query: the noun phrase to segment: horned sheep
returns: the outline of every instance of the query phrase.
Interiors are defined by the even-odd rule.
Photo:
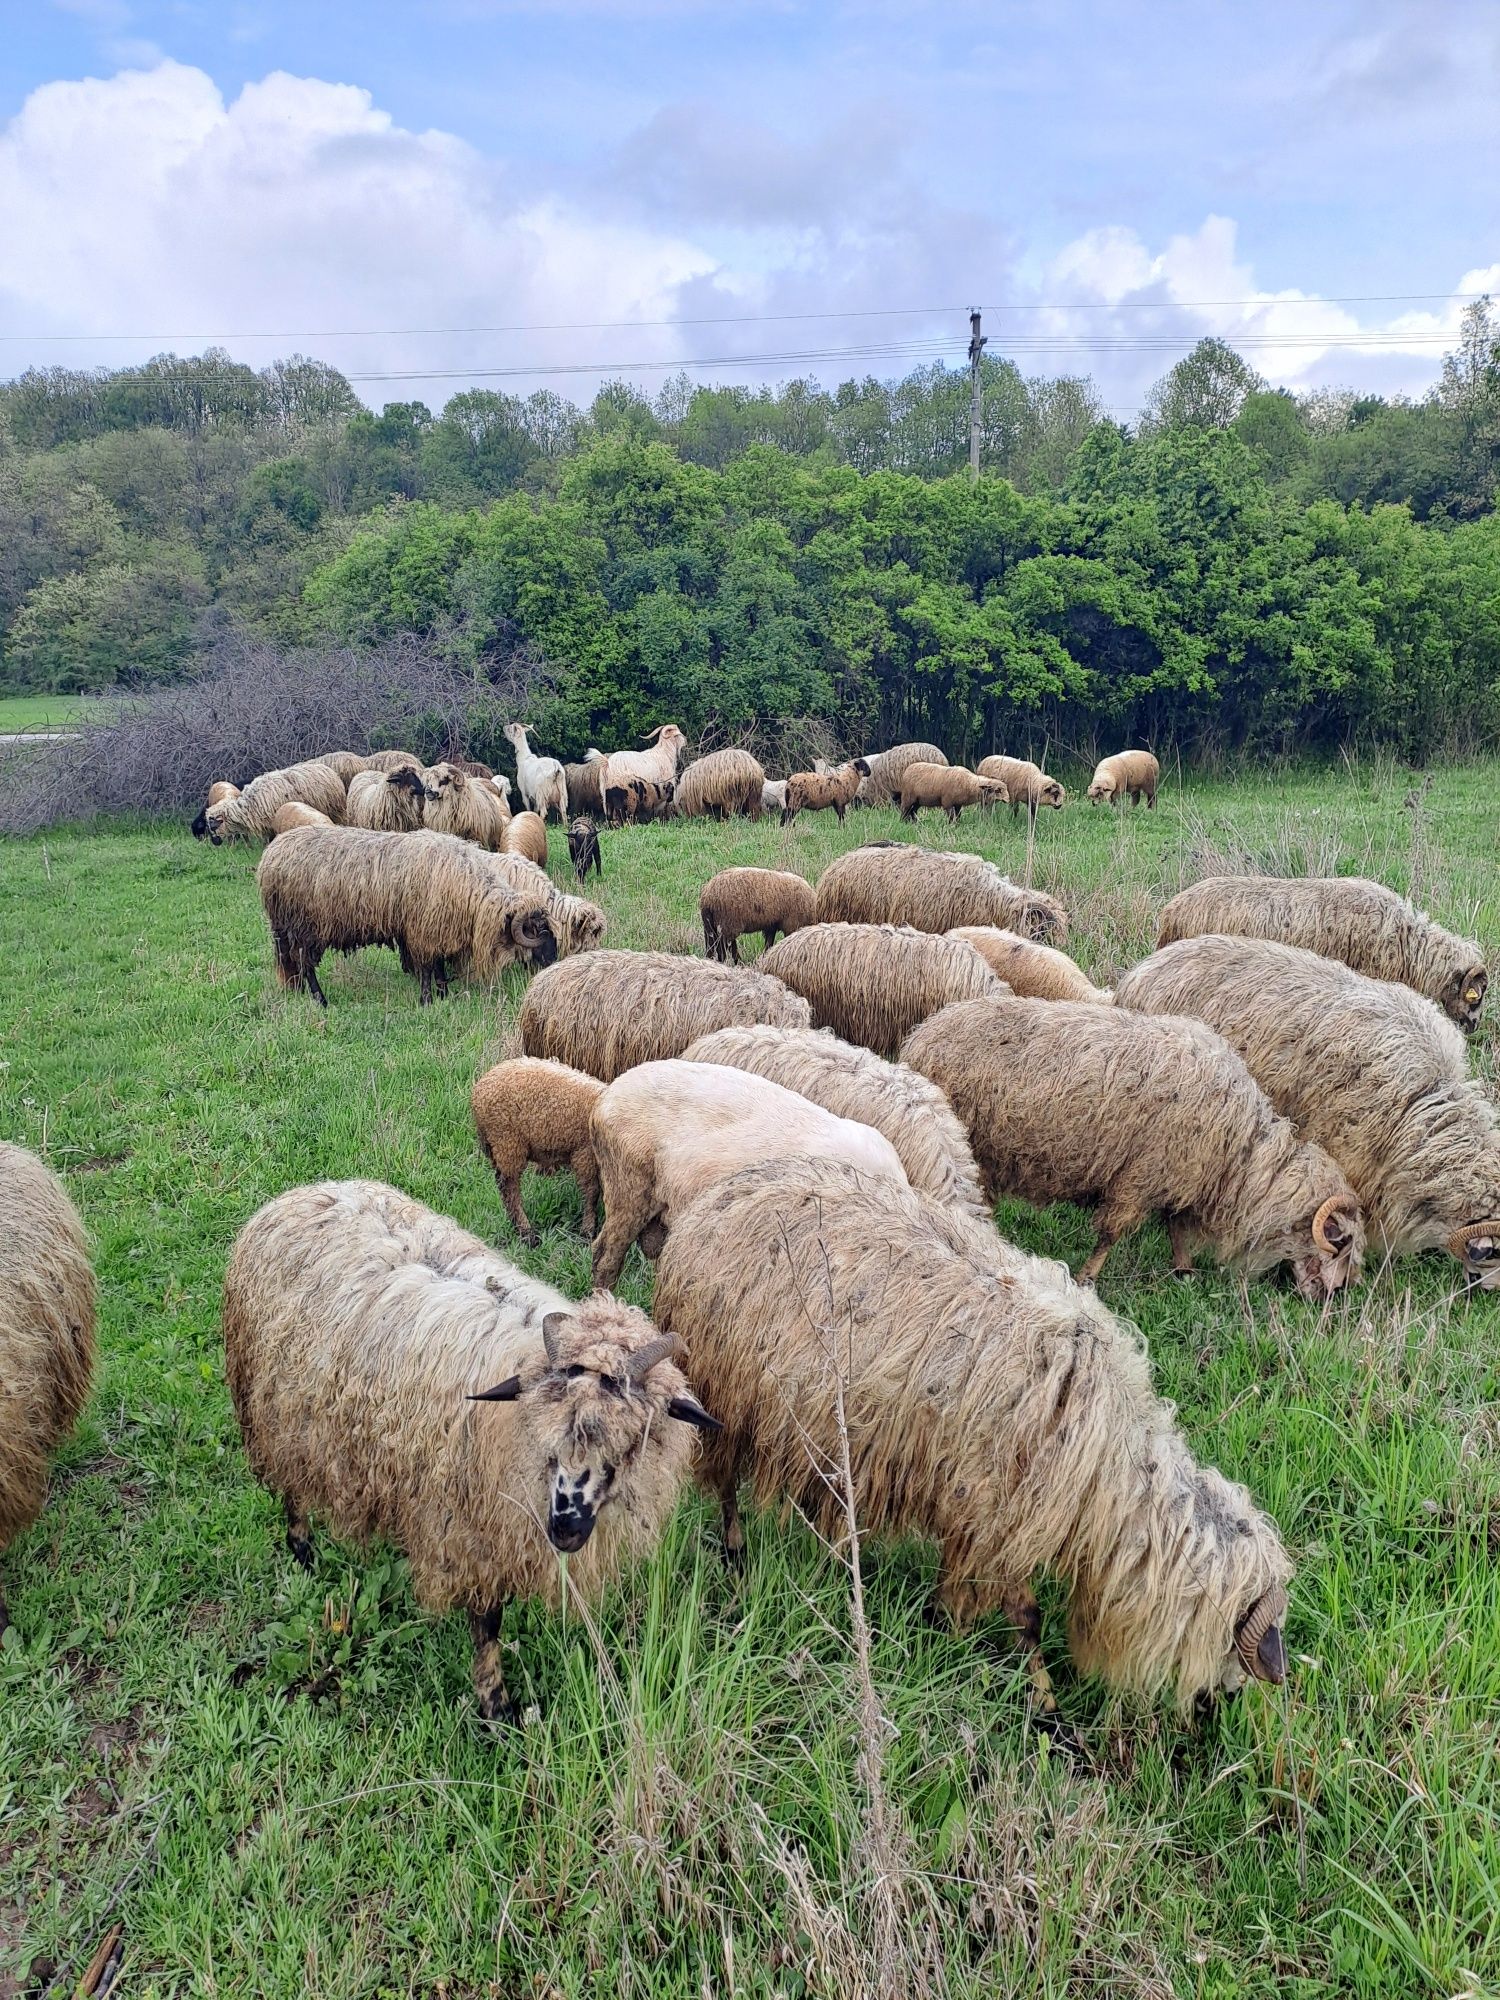
[[[533,894],[544,898],[549,921],[557,937],[559,957],[595,949],[603,938],[607,921],[605,913],[594,903],[558,888],[539,865],[522,854],[507,852],[490,861],[490,869],[516,893]]]
[[[95,1362],[95,1283],[81,1221],[60,1180],[30,1150],[0,1141],[0,1400],[5,1414],[0,1426],[0,1553],[39,1517],[46,1499],[49,1457],[72,1431],[89,1395]],[[8,1623],[4,1592],[0,1589],[0,1634]]]
[[[1065,789],[1056,778],[1048,775],[1032,761],[1003,755],[990,755],[981,760],[976,769],[980,776],[997,778],[1005,784],[1014,820],[1023,804],[1027,807],[1030,820],[1034,823],[1041,806],[1059,810],[1065,805]]]
[[[869,805],[883,805],[896,802],[899,798],[903,774],[910,764],[924,762],[944,766],[950,761],[940,747],[929,742],[915,741],[897,745],[868,759],[870,771],[857,790],[857,803]]]
[[[1242,1062],[1220,1037],[1196,1021],[1146,1017],[1079,1003],[1010,998],[964,1002],[930,1018],[907,1040],[902,1059],[943,1089],[969,1134],[991,1198],[1013,1195],[1040,1207],[1063,1200],[1096,1205],[1096,1247],[1078,1271],[1079,1282],[1094,1283],[1113,1244],[1157,1212],[1165,1216],[1177,1275],[1191,1274],[1194,1242],[1205,1239],[1217,1257],[1254,1277],[1288,1263],[1302,1297],[1323,1300],[1359,1275],[1365,1232],[1357,1198],[1342,1170],[1320,1147],[1304,1142],[1268,1101]]]
[[[975,950],[963,942],[893,925],[816,923],[781,940],[759,961],[762,972],[783,981],[811,1004],[813,1026],[831,1028],[838,1036],[893,1059],[916,1024],[955,1000],[1008,992]]]
[[[541,816],[528,810],[513,817],[504,828],[500,851],[521,855],[545,871],[548,860],[548,849],[546,823]]]
[[[788,1160],[741,1171],[704,1192],[673,1229],[658,1266],[654,1310],[658,1324],[687,1338],[691,1379],[720,1422],[699,1472],[724,1505],[726,1550],[743,1550],[737,1486],[747,1474],[758,1502],[790,1501],[833,1539],[847,1535],[844,1482],[828,1473],[848,1456],[856,1521],[867,1534],[925,1538],[939,1545],[938,1604],[961,1625],[1002,1606],[1023,1636],[1041,1703],[1050,1706],[1033,1578],[1048,1570],[1068,1586],[1070,1647],[1079,1668],[1143,1696],[1174,1684],[1180,1708],[1248,1676],[1279,1682],[1287,1670],[1281,1629],[1291,1568],[1274,1526],[1241,1487],[1194,1460],[1167,1404],[1154,1395],[1143,1340],[1056,1266],[1013,1249],[985,1226],[917,1192],[834,1163]]]
[[[971,924],[1004,927],[1039,941],[1061,943],[1067,936],[1068,918],[1061,904],[1041,890],[1020,887],[979,856],[884,841],[856,848],[832,861],[816,885],[818,922],[895,923],[941,934]]]
[[[1106,801],[1114,806],[1127,796],[1137,805],[1144,796],[1147,807],[1154,808],[1160,780],[1160,764],[1152,753],[1141,750],[1129,750],[1106,757],[1097,764],[1088,789],[1090,802]]]
[[[1095,986],[1074,960],[1061,951],[1022,936],[1012,930],[984,925],[958,926],[947,934],[973,945],[993,971],[1019,996],[1050,1000],[1113,1004],[1113,991]]]
[[[513,721],[505,726],[503,733],[514,749],[517,766],[517,776],[524,806],[545,818],[555,809],[561,822],[566,823],[569,805],[567,786],[562,764],[555,758],[539,756],[531,750],[528,738],[528,726]]]
[[[1488,981],[1479,944],[1446,931],[1404,897],[1374,881],[1358,878],[1291,878],[1253,877],[1206,877],[1171,900],[1162,912],[1157,947],[1193,936],[1225,934],[1271,940],[1315,951],[1371,978],[1402,983],[1439,1005],[1467,1034],[1477,1029]]]
[[[762,815],[762,797],[766,779],[761,763],[748,751],[738,747],[728,747],[699,758],[686,767],[676,785],[674,803],[679,817],[709,816],[721,820],[741,814],[757,821]]]
[[[569,1589],[586,1601],[661,1535],[691,1466],[694,1427],[711,1423],[671,1356],[675,1344],[638,1311],[603,1293],[577,1304],[508,1263],[455,1223],[382,1183],[354,1181],[297,1187],[265,1204],[236,1238],[224,1283],[223,1324],[228,1382],[252,1469],[283,1505],[290,1553],[311,1567],[310,1518],[318,1515],[337,1536],[361,1543],[380,1536],[407,1554],[417,1598],[431,1610],[466,1609],[475,1643],[474,1683],[486,1720],[515,1715],[501,1672],[499,1630],[507,1600],[535,1596],[557,1605],[565,1553]]]
[[[272,838],[274,815],[281,806],[294,801],[315,807],[337,825],[346,817],[346,793],[344,783],[328,765],[313,760],[262,773],[236,795],[203,809],[191,825],[195,838],[207,837],[215,846],[234,838],[267,840]]]
[[[679,759],[686,742],[685,733],[674,723],[659,725],[643,739],[650,747],[644,750],[616,751],[605,756],[601,776],[601,789],[607,810],[609,790],[624,788],[631,780],[638,779],[662,788],[675,784]]]
[[[402,765],[388,771],[361,771],[350,779],[347,796],[346,820],[349,826],[369,831],[394,832],[414,831],[421,827],[426,796],[422,769],[414,765]]]
[[[1473,1279],[1487,1288],[1500,1287],[1500,1124],[1480,1085],[1469,1078],[1463,1034],[1433,1003],[1400,984],[1369,979],[1336,961],[1294,946],[1229,936],[1207,936],[1172,943],[1122,976],[1116,1006],[1154,1014],[1188,1014],[1208,1023],[1236,1050],[1278,1111],[1337,1160],[1362,1203],[1372,1239],[1393,1256],[1446,1246]]]
[[[950,823],[957,823],[964,808],[975,804],[988,808],[1009,802],[1008,788],[1000,779],[975,773],[964,767],[917,762],[908,766],[902,776],[899,796],[903,821],[914,821],[922,808],[941,808]]]
[[[684,1051],[684,1060],[726,1065],[769,1078],[840,1117],[871,1125],[893,1145],[911,1185],[986,1220],[990,1214],[968,1138],[942,1090],[905,1064],[890,1062],[825,1030],[795,1030],[757,1025],[723,1029],[698,1039]]]
[[[523,1245],[535,1246],[539,1238],[522,1205],[521,1177],[528,1163],[546,1175],[568,1168],[574,1173],[582,1198],[582,1228],[590,1239],[596,1234],[599,1178],[589,1133],[589,1119],[605,1087],[599,1080],[560,1062],[521,1057],[496,1064],[476,1081],[471,1094],[471,1109],[481,1149],[491,1165],[508,1215]]]
[[[426,829],[463,839],[494,853],[501,850],[510,816],[501,795],[490,782],[469,775],[451,762],[442,762],[423,773],[424,797],[421,822]]]
[[[758,1073],[675,1058],[632,1067],[604,1089],[590,1119],[590,1137],[600,1179],[605,1218],[593,1245],[593,1283],[597,1289],[615,1285],[631,1244],[642,1237],[649,1253],[702,1190],[736,1169],[773,1158],[840,1159],[874,1177],[907,1182],[900,1160],[890,1142],[870,1125],[838,1116]]]
[[[795,1028],[811,1025],[807,1001],[759,970],[657,952],[602,950],[562,962],[531,983],[518,1016],[524,1053],[559,1060],[608,1082],[639,1063],[678,1056],[693,1040],[717,1028],[760,1022]]]
[[[720,871],[703,886],[699,900],[707,956],[738,964],[738,939],[745,934],[760,930],[767,950],[775,941],[778,933],[790,933],[814,921],[815,900],[813,888],[804,878],[790,871],[750,867],[731,867]]]
[[[786,782],[786,792],[780,820],[783,826],[794,821],[800,810],[816,811],[832,809],[841,824],[862,780],[870,775],[870,764],[863,758],[854,758],[832,772],[804,772],[791,774]]]

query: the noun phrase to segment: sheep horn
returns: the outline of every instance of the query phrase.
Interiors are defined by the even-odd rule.
[[[628,1356],[625,1366],[626,1377],[633,1385],[642,1383],[652,1368],[659,1362],[670,1357],[677,1349],[680,1344],[678,1336],[672,1333],[664,1333],[647,1342]]]
[[[1277,1583],[1261,1596],[1242,1622],[1235,1636],[1235,1649],[1240,1664],[1253,1678],[1278,1684],[1285,1681],[1287,1670],[1285,1646],[1280,1626],[1288,1601],[1285,1585]]]
[[[659,725],[643,737],[642,741],[648,743],[655,741],[660,736],[661,732],[667,725]]]
[[[1342,1196],[1333,1196],[1324,1201],[1314,1215],[1311,1231],[1315,1245],[1324,1255],[1337,1256],[1347,1245],[1349,1236],[1347,1203]]]
[[[544,1349],[549,1366],[556,1367],[558,1360],[562,1333],[572,1316],[559,1310],[544,1315],[542,1326],[542,1333]]]
[[[468,1400],[498,1402],[516,1400],[521,1391],[521,1379],[519,1375],[513,1375],[490,1389],[469,1395]]]
[[[1474,1265],[1494,1262],[1500,1255],[1500,1217],[1464,1226],[1451,1234],[1447,1241],[1447,1247],[1453,1255],[1466,1264]]]

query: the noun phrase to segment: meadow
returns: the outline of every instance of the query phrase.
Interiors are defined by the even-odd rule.
[[[1044,1599],[1045,1640],[1072,1747],[1038,1734],[1003,1626],[957,1636],[925,1620],[931,1552],[897,1545],[860,1549],[861,1615],[846,1560],[794,1520],[752,1514],[743,1576],[720,1563],[715,1510],[692,1498],[657,1554],[596,1612],[508,1618],[507,1678],[531,1708],[524,1729],[495,1733],[473,1711],[465,1622],[419,1614],[399,1559],[320,1541],[311,1576],[285,1555],[278,1512],[247,1471],[223,1378],[217,1304],[230,1241],[264,1199],[299,1181],[352,1174],[387,1179],[518,1254],[468,1120],[472,1078],[511,1049],[520,981],[497,993],[462,987],[427,1011],[389,952],[325,962],[326,1014],[275,986],[249,849],[200,846],[177,824],[116,824],[7,843],[0,852],[0,1135],[35,1148],[63,1174],[89,1226],[100,1278],[102,1369],[39,1525],[2,1559],[14,1626],[0,1646],[0,1996],[73,1989],[101,1938],[123,1923],[126,1991],[143,1995],[807,1995],[1474,1996],[1500,1991],[1500,1298],[1464,1298],[1451,1259],[1404,1262],[1325,1310],[1210,1268],[1180,1285],[1155,1228],[1114,1251],[1100,1294],[1147,1331],[1157,1377],[1198,1453],[1249,1484],[1295,1553],[1286,1690],[1252,1689],[1203,1724],[1120,1704],[1068,1668],[1057,1596]],[[1068,808],[1038,824],[1033,875],[1070,905],[1078,959],[1104,982],[1150,948],[1161,900],[1213,864],[1377,875],[1497,950],[1495,766],[1452,767],[1424,780],[1380,761],[1315,772],[1168,783],[1155,813]],[[796,824],[657,824],[605,837],[608,944],[701,951],[696,889],[730,861],[819,869],[846,846],[899,831],[893,813]],[[589,1274],[570,1181],[527,1183],[542,1244],[519,1260],[576,1295]],[[1081,1213],[1001,1208],[999,1225],[1027,1247],[1077,1261],[1092,1239]],[[1003,812],[950,837],[1019,873],[1028,866],[1026,824]],[[649,1306],[650,1267],[633,1251],[621,1290]]]
[[[32,730],[63,729],[78,720],[86,705],[77,696],[45,695],[0,697],[0,735]]]

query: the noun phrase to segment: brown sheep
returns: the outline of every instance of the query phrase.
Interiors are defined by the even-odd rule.
[[[570,813],[604,816],[605,805],[601,781],[605,760],[599,751],[590,748],[583,763],[568,763],[563,766]]]
[[[839,1116],[871,1125],[892,1143],[911,1185],[986,1220],[991,1216],[968,1139],[943,1091],[911,1068],[884,1060],[870,1050],[842,1040],[826,1031],[754,1025],[723,1029],[698,1039],[684,1051],[684,1060],[723,1064],[769,1078]]]
[[[779,933],[790,933],[814,921],[814,891],[804,878],[789,871],[750,867],[732,867],[719,871],[700,891],[700,907],[707,957],[739,963],[738,939],[749,932],[760,931],[768,950]]]
[[[1017,816],[1023,802],[1027,807],[1030,820],[1034,823],[1040,808],[1044,806],[1059,810],[1064,806],[1066,795],[1063,787],[1057,779],[1048,775],[1033,762],[1004,755],[993,755],[982,759],[977,768],[979,775],[1000,779],[1006,786],[1013,819]]]
[[[675,785],[672,780],[658,781],[632,776],[618,785],[610,784],[605,789],[606,811],[610,824],[615,827],[672,816],[674,812]]]
[[[831,1027],[837,1035],[893,1060],[916,1024],[953,1001],[1008,992],[971,945],[897,925],[819,924],[803,928],[771,948],[760,961],[762,972],[781,980],[811,1004],[814,1027]]]
[[[1113,1005],[1113,991],[1096,987],[1073,960],[1055,948],[1040,944],[1007,929],[980,925],[957,926],[947,934],[971,944],[1000,978],[1020,997]]]
[[[217,781],[209,786],[206,800],[205,809],[219,804],[227,800],[239,797],[243,788],[228,781]]]
[[[354,776],[371,767],[370,763],[364,754],[345,749],[322,753],[315,761],[325,764],[334,771],[346,788]]]
[[[227,839],[271,839],[275,812],[283,805],[296,800],[324,813],[335,825],[343,823],[346,815],[346,795],[344,783],[328,765],[313,760],[261,774],[234,797],[224,799],[200,813],[190,828],[196,838],[207,837],[215,846]]]
[[[545,821],[537,814],[528,810],[515,815],[504,828],[501,843],[501,852],[523,855],[545,871],[548,861],[547,831]]]
[[[604,912],[595,904],[558,888],[539,865],[522,854],[507,852],[493,858],[491,870],[515,891],[533,893],[545,898],[549,921],[557,937],[559,957],[594,949],[603,938],[607,922]]]
[[[422,823],[427,830],[453,835],[493,852],[501,851],[509,818],[502,796],[489,781],[469,776],[449,761],[423,772],[424,793]]]
[[[314,826],[327,827],[335,824],[328,816],[300,802],[292,801],[278,808],[272,819],[271,837],[287,833],[295,829]]]
[[[841,825],[862,780],[870,776],[870,766],[864,758],[854,758],[833,772],[804,772],[791,774],[786,781],[785,803],[781,815],[781,825],[790,824],[801,810],[816,811],[832,808]]]
[[[422,826],[426,795],[422,771],[416,765],[400,765],[389,771],[368,771],[357,773],[350,780],[347,798],[346,819],[347,825],[369,831],[392,832],[415,831]]]
[[[1500,1126],[1481,1086],[1469,1078],[1463,1036],[1435,1005],[1402,984],[1371,980],[1330,958],[1277,942],[1212,935],[1171,944],[1121,977],[1116,1006],[1156,1014],[1189,1014],[1206,1022],[1229,1041],[1280,1113],[1339,1162],[1362,1203],[1373,1240],[1394,1256],[1445,1246],[1486,1289],[1500,1286]]]
[[[747,750],[732,746],[700,758],[688,765],[677,782],[673,801],[679,817],[709,816],[721,820],[741,814],[757,821],[761,816],[765,774],[758,760]]]
[[[833,1163],[789,1159],[742,1171],[710,1188],[679,1218],[658,1264],[654,1317],[688,1341],[690,1378],[719,1421],[699,1473],[723,1503],[726,1553],[743,1551],[737,1487],[747,1475],[758,1503],[790,1502],[833,1543],[848,1537],[847,1503],[865,1534],[923,1538],[938,1545],[937,1603],[960,1625],[1002,1608],[1023,1637],[1040,1706],[1052,1708],[1032,1579],[1047,1570],[1068,1586],[1070,1646],[1078,1667],[1138,1695],[1173,1686],[1183,1713],[1202,1695],[1287,1673],[1281,1626],[1291,1568],[1274,1526],[1243,1489],[1192,1458],[1169,1405],[1154,1394],[1143,1340],[1054,1264],[1022,1254],[984,1225],[915,1191]],[[852,1494],[837,1475],[848,1453]]]
[[[989,808],[1008,802],[1009,794],[1003,780],[974,773],[963,767],[916,762],[908,765],[901,779],[900,799],[902,820],[913,821],[924,806],[944,809],[949,823],[957,823],[964,807],[976,804]]]
[[[317,978],[317,966],[328,949],[347,953],[368,945],[395,945],[404,967],[418,976],[420,1005],[446,992],[449,968],[466,962],[474,978],[491,982],[515,962],[546,966],[556,958],[558,947],[545,892],[509,886],[490,859],[461,839],[430,832],[392,834],[335,827],[298,829],[271,844],[257,869],[257,882],[271,932],[278,978],[283,985],[304,988],[326,1008],[327,1002]]]
[[[762,971],[662,953],[602,950],[565,961],[531,984],[520,1011],[519,1024],[524,1053],[560,1060],[609,1082],[638,1063],[678,1056],[694,1039],[717,1028],[759,1021],[794,1027],[810,1025],[808,1002]]]
[[[1063,942],[1069,923],[1061,904],[1041,890],[1021,888],[981,857],[896,843],[878,843],[851,850],[828,865],[816,886],[818,922],[896,923],[941,934],[969,924],[1004,927],[1039,941]]]
[[[1113,1244],[1157,1212],[1166,1217],[1176,1273],[1190,1274],[1194,1239],[1205,1239],[1219,1259],[1255,1276],[1289,1263],[1302,1297],[1322,1300],[1358,1276],[1365,1240],[1359,1203],[1344,1173],[1321,1148],[1305,1143],[1270,1104],[1240,1059],[1218,1035],[1193,1020],[1147,1017],[1080,1003],[1011,998],[965,1002],[927,1020],[906,1042],[902,1059],[942,1087],[969,1134],[991,1197],[1015,1196],[1041,1207],[1064,1200],[1096,1205],[1097,1246],[1078,1271],[1079,1282],[1095,1281]]]
[[[602,864],[600,844],[597,829],[591,818],[579,817],[570,821],[567,834],[569,854],[577,878],[582,885],[591,870],[602,877]]]
[[[1394,891],[1364,878],[1291,879],[1258,877],[1206,877],[1171,900],[1162,913],[1157,945],[1206,934],[1225,934],[1273,940],[1311,950],[1340,961],[1368,977],[1405,984],[1439,1005],[1467,1034],[1477,1029],[1488,981],[1479,944],[1448,932]]]
[[[1138,805],[1143,795],[1148,808],[1154,808],[1160,777],[1160,765],[1153,754],[1141,750],[1128,750],[1102,759],[1097,765],[1088,789],[1090,802],[1107,801],[1114,806],[1127,796]]]
[[[935,744],[917,741],[897,745],[869,759],[870,773],[861,783],[856,796],[858,803],[868,805],[885,805],[899,800],[902,776],[909,765],[916,762],[927,762],[941,766],[949,763],[945,753]]]
[[[225,1276],[223,1318],[227,1378],[252,1470],[283,1505],[290,1553],[311,1568],[310,1516],[321,1515],[335,1534],[362,1544],[378,1537],[406,1553],[417,1598],[430,1610],[466,1609],[475,1645],[475,1689],[487,1720],[514,1715],[500,1667],[499,1626],[508,1598],[537,1596],[557,1605],[566,1568],[567,1589],[589,1602],[623,1564],[654,1545],[674,1509],[692,1460],[692,1426],[712,1424],[670,1358],[673,1344],[638,1311],[602,1293],[578,1304],[517,1269],[455,1223],[381,1183],[355,1181],[294,1188],[263,1206],[238,1235]]]
[[[472,1091],[471,1108],[481,1149],[493,1169],[507,1213],[523,1245],[535,1246],[540,1238],[522,1206],[521,1177],[528,1163],[546,1175],[570,1168],[582,1195],[582,1229],[591,1240],[596,1232],[599,1177],[589,1133],[589,1119],[605,1086],[597,1079],[559,1062],[522,1057],[497,1064],[477,1080]]]
[[[95,1284],[82,1224],[61,1182],[31,1151],[0,1141],[0,1454],[0,1553],[39,1517],[46,1499],[49,1457],[71,1432],[89,1396],[95,1362]],[[8,1623],[4,1592],[0,1589],[0,1634]]]

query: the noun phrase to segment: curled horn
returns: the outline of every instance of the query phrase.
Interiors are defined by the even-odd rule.
[[[1326,1255],[1336,1256],[1347,1246],[1349,1233],[1347,1221],[1348,1205],[1345,1197],[1336,1195],[1324,1201],[1314,1215],[1311,1232],[1316,1247]]]
[[[641,1384],[653,1366],[673,1355],[681,1343],[675,1333],[665,1333],[657,1336],[630,1354],[626,1361],[625,1368],[626,1377],[633,1384]]]
[[[1235,1649],[1241,1667],[1254,1678],[1279,1684],[1285,1680],[1287,1669],[1285,1646],[1280,1627],[1288,1602],[1285,1586],[1278,1582],[1262,1595],[1242,1622],[1235,1636]]]
[[[1447,1247],[1454,1256],[1468,1264],[1489,1263],[1500,1257],[1500,1217],[1466,1225],[1451,1234],[1447,1241]]]
[[[545,1314],[542,1324],[542,1334],[545,1353],[549,1366],[556,1367],[559,1355],[561,1335],[571,1317],[567,1312],[556,1311]]]

